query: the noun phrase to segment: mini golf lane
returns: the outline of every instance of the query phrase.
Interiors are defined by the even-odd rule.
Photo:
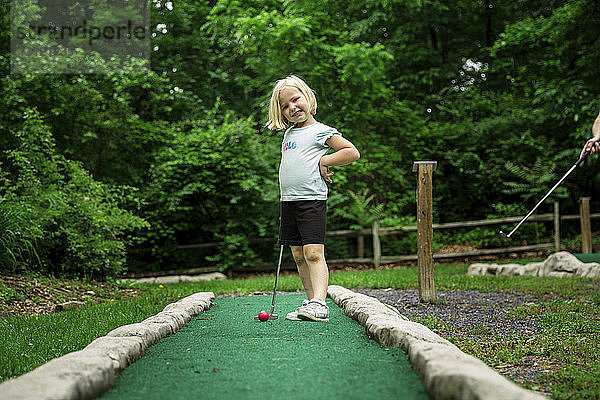
[[[383,398],[428,399],[420,377],[413,371],[406,355],[401,348],[383,347],[366,336],[364,328],[343,313],[341,309],[329,299],[330,323],[322,323],[285,320],[285,314],[299,306],[303,297],[299,295],[278,295],[276,311],[280,314],[278,320],[263,322],[253,320],[258,311],[270,308],[271,297],[263,296],[228,298],[217,298],[210,309],[194,318],[175,334],[150,347],[142,358],[124,370],[111,390],[99,398],[106,399],[312,399],[379,399]]]

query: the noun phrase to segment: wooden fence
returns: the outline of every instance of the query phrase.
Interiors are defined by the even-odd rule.
[[[554,212],[531,216],[525,223],[540,222],[553,222],[553,242],[522,246],[508,246],[504,247],[451,253],[437,253],[432,256],[435,260],[507,254],[519,252],[554,249],[561,249],[560,223],[564,221],[580,220],[582,227],[583,252],[591,252],[590,218],[600,218],[600,213],[590,214],[589,198],[581,198],[580,215],[560,215],[558,201],[554,205]],[[382,264],[410,261],[417,261],[417,254],[403,255],[385,255],[381,245],[381,237],[417,232],[417,226],[387,227],[379,227],[379,223],[375,221],[371,229],[353,230],[339,230],[326,232],[327,238],[357,238],[357,248],[356,257],[340,259],[327,259],[328,264],[332,265],[351,264],[369,264],[377,267]],[[509,217],[503,218],[433,224],[433,231],[508,225],[517,223],[524,217]],[[272,270],[273,262],[259,264],[253,267],[236,268],[233,272],[259,272]],[[177,246],[181,249],[214,248],[225,244],[225,242],[212,242]],[[364,257],[364,238],[372,238],[374,257],[368,258]],[[216,269],[209,267],[203,267],[186,270],[178,270],[177,273],[196,273],[213,271]],[[276,238],[249,238],[248,243],[276,243]],[[295,269],[293,264],[284,264],[283,269]],[[164,271],[165,275],[176,271]]]
[[[600,218],[600,213],[590,214],[590,197],[580,198],[580,215],[560,215],[558,202],[554,202],[554,212],[532,216],[524,222],[553,222],[553,243],[545,243],[523,246],[511,246],[462,252],[433,254],[433,231],[504,225],[518,223],[524,218],[518,217],[432,224],[432,183],[431,176],[437,164],[435,161],[416,161],[413,165],[413,171],[418,172],[417,187],[417,216],[418,226],[405,226],[393,228],[381,228],[378,221],[374,221],[371,229],[327,231],[326,238],[352,237],[357,239],[357,257],[351,258],[326,260],[330,265],[343,264],[372,264],[377,268],[383,263],[393,263],[409,261],[419,261],[419,271],[427,258],[432,282],[433,282],[433,259],[445,259],[475,257],[489,255],[496,255],[527,251],[552,249],[561,250],[560,226],[561,221],[580,220],[582,233],[582,253],[592,252],[591,231],[591,218]],[[411,232],[419,232],[418,254],[387,256],[382,255],[381,236],[405,234]],[[152,274],[162,274],[166,275],[182,273],[192,274],[215,271],[215,267],[201,267],[187,270],[167,271]],[[272,270],[272,262],[236,269],[232,272],[259,272]],[[210,248],[226,245],[225,241],[195,244],[181,245],[177,249],[193,249]],[[373,258],[364,258],[364,240],[367,236],[372,238]],[[275,238],[249,238],[247,243],[275,243]],[[295,269],[295,265],[283,264],[282,269]],[[133,274],[129,277],[135,277],[142,274]]]

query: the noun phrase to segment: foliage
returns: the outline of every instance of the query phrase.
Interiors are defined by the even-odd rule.
[[[11,287],[4,285],[0,279],[0,302],[10,302],[14,300],[21,301],[25,300],[25,296],[15,290]],[[6,317],[4,315],[0,314],[0,318]]]
[[[18,130],[26,108],[33,106],[38,110],[51,130],[57,150],[70,159],[77,160],[98,179],[104,182],[140,186],[144,181],[146,172],[154,157],[154,151],[162,147],[169,138],[170,131],[166,120],[189,114],[187,110],[182,110],[182,103],[197,104],[193,96],[178,92],[169,94],[170,83],[154,73],[141,74],[127,71],[103,75],[64,75],[36,74],[10,75],[2,80],[2,88],[6,96],[0,102],[0,110],[3,114],[3,124],[7,129]],[[1,137],[0,144],[11,147],[11,137]]]
[[[19,145],[5,153],[6,164],[11,173],[6,175],[1,190],[3,200],[0,204],[4,221],[3,232],[8,234],[3,241],[3,252],[12,256],[0,260],[4,271],[36,266],[49,273],[61,273],[101,277],[115,275],[123,269],[126,243],[123,236],[127,232],[147,225],[142,219],[119,207],[124,202],[132,199],[132,189],[126,187],[114,188],[93,180],[80,164],[69,160],[56,153],[51,133],[36,109],[25,110],[23,126],[13,134]]]
[[[548,189],[553,178],[544,168],[559,174],[573,163],[589,134],[589,126],[600,108],[600,69],[591,67],[600,64],[600,5],[595,0],[560,0],[516,2],[415,0],[375,2],[363,0],[349,4],[340,0],[312,1],[240,1],[184,2],[154,2],[151,13],[152,69],[141,73],[133,65],[112,73],[110,61],[95,60],[100,74],[10,74],[10,17],[8,0],[0,2],[1,41],[0,58],[2,97],[0,101],[0,127],[4,131],[20,132],[26,110],[34,107],[49,127],[57,155],[78,162],[99,184],[133,186],[140,190],[112,198],[132,213],[152,221],[151,227],[131,233],[152,249],[140,268],[170,269],[185,261],[176,258],[178,245],[207,241],[225,241],[216,253],[197,260],[199,265],[214,263],[224,268],[272,259],[271,250],[249,245],[247,238],[273,236],[277,229],[277,202],[276,175],[279,137],[264,132],[270,91],[275,81],[293,72],[304,78],[316,92],[319,105],[316,119],[339,129],[361,151],[361,159],[349,166],[335,168],[335,182],[330,188],[329,229],[344,229],[358,215],[348,190],[358,195],[368,189],[372,201],[386,210],[386,219],[401,221],[415,215],[413,160],[436,160],[439,164],[434,176],[434,222],[444,222],[518,215],[522,211],[508,205],[527,203]],[[13,265],[19,259],[45,258],[34,246],[43,235],[19,201],[4,194],[0,204],[12,222],[0,220],[4,245],[0,258]],[[598,157],[590,157],[558,189],[563,213],[576,213],[579,198],[599,191]],[[497,245],[484,230],[448,236],[441,240]],[[15,149],[18,141],[14,135],[1,135],[0,148]],[[17,174],[16,166],[3,161],[0,179]],[[251,153],[228,148],[228,137],[250,147]],[[410,249],[412,238],[403,238],[391,246]],[[530,172],[520,179],[509,164]],[[352,251],[342,245],[336,252]],[[507,205],[500,213],[495,204]],[[146,204],[139,211],[137,201]]]
[[[505,182],[506,187],[503,191],[508,194],[520,194],[525,203],[529,204],[536,199],[541,199],[556,182],[558,179],[557,175],[554,173],[555,165],[549,166],[542,165],[541,159],[537,159],[531,168],[524,166],[518,166],[507,160],[505,166],[512,175],[519,180],[518,182],[512,181]],[[564,187],[558,187],[553,191],[551,196],[555,198],[565,198],[567,195]]]
[[[278,193],[276,169],[278,142],[273,137],[257,135],[252,128],[252,121],[243,119],[237,120],[228,114],[220,121],[211,120],[209,114],[202,124],[194,123],[178,126],[176,130],[182,133],[157,155],[156,163],[149,172],[151,180],[144,193],[149,203],[145,210],[152,227],[148,234],[150,244],[172,248],[176,245],[221,241],[225,242],[217,255],[211,258],[223,269],[233,266],[251,265],[256,262],[256,255],[248,243],[248,237],[274,237],[277,231]],[[211,114],[216,119],[219,110],[215,108]]]
[[[21,260],[33,260],[40,263],[34,244],[36,240],[41,239],[43,233],[33,224],[27,209],[23,205],[18,202],[8,200],[4,195],[0,201],[0,260],[2,260],[3,269],[13,270],[19,266]],[[0,188],[8,188],[5,182]]]
[[[361,229],[370,228],[375,220],[380,219],[384,213],[384,204],[370,205],[375,196],[373,195],[369,195],[369,189],[365,188],[362,192],[356,193],[348,189],[350,204],[344,207],[339,203],[332,213],[334,217],[339,216],[354,222],[354,224],[350,226],[350,229]]]

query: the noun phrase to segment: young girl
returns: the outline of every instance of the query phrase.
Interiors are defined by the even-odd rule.
[[[327,293],[329,272],[324,255],[324,248],[326,225],[326,203],[328,190],[326,181],[331,183],[333,173],[328,167],[346,165],[360,158],[359,151],[334,128],[318,122],[314,119],[317,109],[317,102],[314,93],[302,79],[292,75],[276,82],[271,96],[268,128],[275,130],[285,130],[282,146],[282,155],[279,172],[281,199],[281,214],[279,238],[279,245],[290,245],[307,297],[296,311],[288,313],[286,319],[329,322],[329,310],[325,301]],[[330,147],[335,152],[327,154]]]

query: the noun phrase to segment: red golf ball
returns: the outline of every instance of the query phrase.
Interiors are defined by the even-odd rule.
[[[265,311],[261,311],[258,315],[259,320],[262,321],[267,321],[269,318],[269,313]]]

